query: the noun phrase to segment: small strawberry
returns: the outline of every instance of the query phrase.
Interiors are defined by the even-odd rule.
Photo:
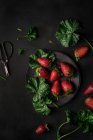
[[[41,67],[37,69],[36,72],[37,75],[45,79],[49,79],[48,80],[50,79],[50,75],[48,71],[45,69]]]
[[[69,77],[73,76],[74,72],[74,71],[71,65],[67,63],[63,62],[60,64],[61,70],[62,72],[65,77]]]
[[[74,89],[72,83],[67,80],[63,80],[61,83],[62,88],[64,92],[64,93],[69,94],[73,93]]]
[[[51,82],[57,80],[58,79],[60,75],[58,70],[57,69],[53,69],[51,72],[50,76],[50,80]]]
[[[46,131],[50,129],[48,128],[47,124],[41,124],[36,128],[35,133],[38,134],[42,134]]]
[[[40,65],[46,68],[50,67],[51,63],[51,60],[50,59],[41,57],[42,58],[38,58],[37,61]]]
[[[90,84],[89,84],[83,93],[85,94],[83,95],[87,95],[92,93],[93,95],[93,83],[92,83]]]
[[[83,57],[88,53],[89,49],[87,46],[81,46],[77,48],[74,50],[74,55],[77,61],[81,58]]]
[[[85,101],[85,105],[90,108],[93,109],[93,98],[92,97],[88,97]]]
[[[55,94],[55,96],[59,94],[61,90],[61,88],[59,80],[58,80],[54,81],[54,82],[52,86],[51,91],[53,94],[54,96]]]

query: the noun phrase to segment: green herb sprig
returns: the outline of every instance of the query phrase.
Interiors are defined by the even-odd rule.
[[[78,32],[80,28],[79,23],[75,20],[68,19],[70,20],[61,21],[58,27],[58,29],[56,33],[56,37],[64,47],[67,47],[75,45],[79,40],[80,34],[79,36]]]
[[[26,85],[26,87],[31,95],[32,93],[33,95],[33,101],[32,101],[35,111],[41,113],[43,115],[48,115],[51,111],[49,107],[47,106],[52,103],[52,100],[48,97],[50,92],[50,87],[48,83],[47,83],[45,79],[37,77],[33,78],[32,78],[29,80],[28,81]]]
[[[66,122],[62,123],[58,128],[57,133],[57,140],[60,140],[67,136],[68,136],[72,134],[80,129],[81,129],[83,133],[87,133],[87,132],[91,133],[92,132],[93,134],[93,111],[89,110],[82,110],[76,113],[72,111],[68,110],[66,112],[66,118],[67,118]],[[64,135],[60,135],[60,132],[63,127],[64,126],[68,124],[72,126],[77,126],[75,127],[77,128],[72,131]]]
[[[24,36],[18,37],[17,36],[17,40],[25,40],[32,41],[37,39],[39,35],[38,33],[38,29],[35,27],[30,26],[30,27],[27,32],[26,32]],[[22,33],[23,33],[23,30],[22,29],[18,27],[17,30],[18,31]]]
[[[25,38],[29,41],[36,40],[38,37],[38,32],[36,27],[30,27],[28,31],[25,36]]]
[[[23,55],[25,51],[23,48],[18,48],[18,55]]]

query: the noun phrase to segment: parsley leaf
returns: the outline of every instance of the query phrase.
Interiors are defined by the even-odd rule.
[[[56,37],[61,44],[65,47],[73,46],[74,45],[78,42],[79,38],[79,36],[78,31],[80,27],[79,28],[79,23],[75,20],[70,20],[72,19],[69,20],[61,21],[58,27],[58,31],[56,33]]]
[[[93,111],[89,110],[81,110],[78,112],[74,112],[70,110],[68,110],[67,109],[66,114],[67,121],[63,123],[58,127],[57,136],[57,140],[60,140],[65,137],[70,135],[71,134],[72,134],[78,130],[81,129],[83,133],[88,133],[86,132],[93,133]],[[77,128],[70,132],[66,134],[61,136],[60,133],[61,128],[66,125],[68,124],[72,126],[76,126]]]
[[[20,55],[24,54],[25,50],[22,48],[18,48],[18,55]]]
[[[28,31],[25,36],[25,38],[29,41],[31,41],[37,39],[38,35],[38,32],[36,27],[30,27]]]
[[[47,84],[45,79],[36,77],[35,78],[31,78],[30,81],[29,79],[26,85],[27,90],[28,88],[29,93],[33,93],[34,94],[33,99],[33,101],[32,102],[36,112],[38,112],[44,115],[48,115],[51,111],[49,107],[47,106],[53,102],[48,98],[50,97],[48,97],[50,92],[50,88],[49,84]]]

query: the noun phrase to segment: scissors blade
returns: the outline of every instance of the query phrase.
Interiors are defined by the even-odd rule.
[[[5,73],[8,78],[9,75],[9,71],[7,65],[7,63],[4,63],[4,67]]]
[[[2,45],[0,43],[0,60],[4,61],[3,60],[3,57],[2,52],[3,54],[2,49]]]

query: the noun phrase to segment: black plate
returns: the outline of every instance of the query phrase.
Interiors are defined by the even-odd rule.
[[[77,93],[79,89],[80,85],[80,81],[81,77],[80,79],[80,73],[78,67],[74,61],[67,55],[61,52],[55,52],[57,60],[58,60],[58,63],[63,62],[65,62],[71,65],[72,65],[72,66],[75,70],[76,71],[76,75],[70,79],[73,84],[74,84],[75,88],[75,90],[73,94],[67,95],[64,94],[60,95],[60,96],[57,102],[54,103],[57,104],[59,106],[63,106],[64,105],[73,99]],[[33,70],[30,68],[28,68],[26,78],[28,80],[30,76],[31,78],[34,74]],[[54,107],[54,105],[52,105],[49,107]]]

